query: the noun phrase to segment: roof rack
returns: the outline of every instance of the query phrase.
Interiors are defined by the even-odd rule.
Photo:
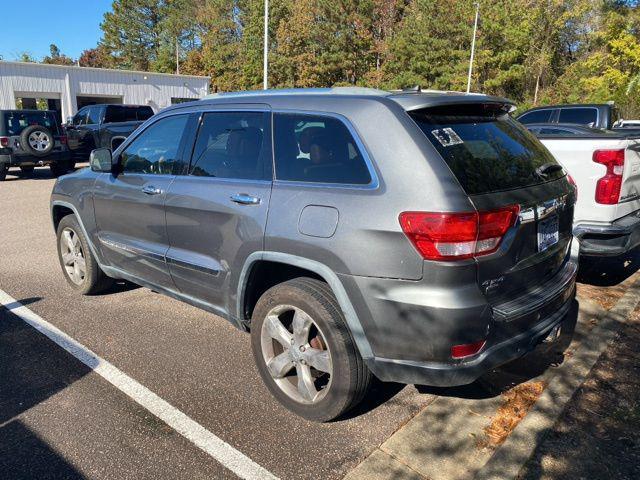
[[[304,88],[282,89],[255,90],[232,92],[224,92],[209,94],[202,99],[226,98],[255,96],[291,95],[319,95],[323,94],[344,95],[386,96],[390,94],[388,91],[363,87],[332,87],[328,88]]]

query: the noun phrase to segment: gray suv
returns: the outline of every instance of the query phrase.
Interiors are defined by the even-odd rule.
[[[524,127],[510,118],[511,102],[496,97],[445,93],[393,93],[362,89],[323,89],[220,94],[202,101],[173,106],[149,119],[112,153],[106,149],[92,151],[90,167],[59,179],[52,192],[51,208],[61,266],[70,286],[85,295],[106,289],[113,279],[125,279],[225,317],[241,330],[249,330],[257,368],[270,391],[286,407],[307,419],[331,421],[356,405],[366,393],[373,376],[383,381],[445,386],[471,383],[486,371],[520,356],[559,329],[575,294],[576,265],[570,258],[571,230],[575,193],[562,168]]]

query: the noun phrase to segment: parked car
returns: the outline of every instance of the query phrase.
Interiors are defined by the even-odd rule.
[[[259,373],[273,395],[287,408],[308,419],[327,422],[354,407],[366,394],[372,374],[383,381],[445,386],[471,383],[488,370],[520,356],[560,328],[574,296],[576,267],[570,255],[575,194],[561,166],[523,126],[509,117],[510,101],[482,95],[383,92],[358,89],[314,89],[219,95],[202,101],[170,107],[146,122],[116,150],[100,149],[93,151],[89,168],[61,178],[52,190],[51,207],[61,266],[71,288],[86,295],[103,289],[114,279],[126,279],[225,317],[242,330],[250,330],[252,347]]]
[[[620,120],[613,125],[617,129],[636,129],[640,130],[640,120]]]
[[[13,167],[19,167],[23,173],[31,173],[36,166],[49,166],[53,175],[58,176],[68,172],[74,166],[70,159],[69,153],[66,143],[66,136],[59,125],[54,111],[32,110],[0,110],[0,181],[4,180],[9,169]]]
[[[574,220],[574,233],[579,240],[581,254],[592,256],[611,256],[624,254],[640,244],[640,134],[628,134],[622,129],[613,131],[593,129],[577,125],[533,124],[527,126],[566,169],[576,182],[579,193]]]
[[[109,148],[114,150],[140,125],[155,114],[151,107],[138,105],[117,105],[99,104],[85,107],[79,110],[75,116],[69,118],[65,127],[67,132],[69,147],[76,162],[86,162],[92,150],[98,148]]]

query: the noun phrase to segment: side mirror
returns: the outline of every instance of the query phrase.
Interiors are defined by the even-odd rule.
[[[73,122],[73,118],[74,117],[70,116],[66,118],[66,122],[64,125],[65,128],[70,129],[74,127]]]
[[[89,161],[91,170],[95,172],[103,172],[109,173],[113,171],[113,160],[111,150],[107,148],[99,148],[101,149],[96,149],[91,152]]]

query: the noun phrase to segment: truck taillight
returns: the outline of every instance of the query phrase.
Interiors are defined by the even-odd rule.
[[[67,144],[67,136],[65,135],[61,136],[59,138],[60,143],[64,145]]]
[[[9,145],[9,138],[7,137],[2,136],[1,138],[0,136],[0,146],[3,147],[8,147]]]
[[[422,256],[429,260],[458,260],[490,254],[497,250],[506,232],[515,224],[520,209],[518,204],[490,211],[453,213],[431,212],[404,212],[400,214],[399,219],[402,230]]]
[[[606,166],[606,174],[597,181],[595,195],[595,199],[596,203],[609,205],[618,203],[622,184],[625,158],[625,149],[617,150],[596,150],[593,154],[593,161]]]

